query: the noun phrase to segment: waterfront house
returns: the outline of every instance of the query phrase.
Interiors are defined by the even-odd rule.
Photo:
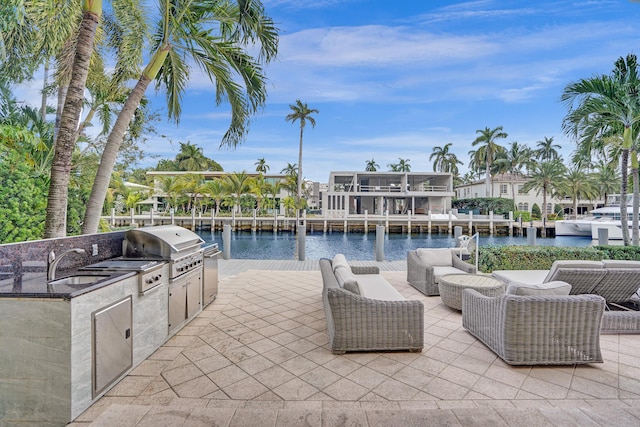
[[[381,215],[386,213],[393,214],[406,214],[410,211],[414,214],[444,214],[450,211],[452,198],[456,196],[453,187],[453,176],[449,173],[425,172],[385,172],[353,171],[331,171],[326,191],[322,195],[322,202],[323,214],[327,217],[341,217],[345,215],[372,214]]]
[[[457,199],[492,197],[513,199],[515,206],[518,211],[522,211],[531,212],[532,206],[536,203],[543,211],[543,193],[535,190],[531,190],[527,192],[523,191],[524,186],[531,178],[518,174],[500,174],[493,177],[491,193],[486,195],[485,179],[481,179],[471,183],[458,185],[455,189]],[[566,215],[574,215],[573,211],[573,201],[567,197],[554,197],[548,192],[546,211],[548,215],[553,214],[555,205],[561,205]],[[602,205],[602,201],[598,201],[578,200],[578,215],[582,215],[595,208]]]

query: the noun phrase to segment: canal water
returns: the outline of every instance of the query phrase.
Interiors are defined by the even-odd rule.
[[[231,259],[262,259],[285,260],[297,259],[296,238],[295,233],[247,232],[231,232]],[[306,235],[305,254],[307,260],[317,260],[321,258],[331,258],[337,253],[341,253],[351,260],[375,260],[375,233],[364,234],[352,233],[312,233]],[[384,245],[385,260],[406,260],[406,252],[418,248],[432,248],[455,247],[456,243],[453,236],[436,234],[390,234],[385,236]],[[578,237],[563,236],[552,238],[536,238],[536,244],[542,246],[583,247],[592,245],[591,237]],[[527,237],[491,236],[479,236],[479,246],[496,245],[528,245]],[[199,235],[208,243],[217,243],[220,249],[223,250],[222,232],[200,232]]]

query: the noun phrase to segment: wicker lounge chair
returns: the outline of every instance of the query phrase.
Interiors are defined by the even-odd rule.
[[[493,271],[493,276],[508,284],[512,282],[528,284],[537,284],[548,283],[554,281],[562,281],[572,285],[571,294],[573,295],[593,293],[594,288],[599,284],[607,272],[603,267],[603,263],[599,261],[561,260],[554,262],[550,270],[501,270]]]
[[[465,289],[463,293],[463,303],[462,314],[463,326],[507,363],[511,365],[549,365],[599,363],[603,362],[600,346],[600,331],[605,305],[605,299],[596,295],[542,296],[527,296],[505,295],[497,297],[487,297],[471,289]]]
[[[438,281],[440,277],[450,274],[476,273],[476,267],[460,259],[456,253],[457,252],[450,249],[437,248],[439,249],[418,249],[407,252],[407,281],[415,288],[427,296],[435,296],[439,295]],[[428,256],[433,253],[432,257]],[[433,258],[433,262],[429,261]]]
[[[597,294],[605,298],[608,304],[623,304],[631,300],[638,291],[640,287],[640,261],[607,260],[603,260],[603,266],[607,273],[591,292]]]
[[[399,350],[421,351],[424,345],[424,307],[421,301],[413,300],[383,300],[363,297],[340,287],[332,268],[331,260],[321,259],[319,263],[323,279],[323,299],[330,347],[333,354],[342,354],[348,351],[366,351]],[[351,266],[354,274],[374,274],[378,272],[378,267],[365,267]]]

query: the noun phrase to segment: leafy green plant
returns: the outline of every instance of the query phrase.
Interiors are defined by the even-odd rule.
[[[512,199],[498,198],[470,198],[468,199],[457,199],[452,202],[452,208],[466,210],[479,210],[481,214],[486,215],[492,211],[497,215],[508,215],[508,213],[516,210]]]
[[[534,203],[532,207],[531,214],[532,219],[540,219],[542,214],[539,205],[536,203]]]
[[[605,259],[628,260],[640,260],[640,247],[634,246],[597,246],[581,248],[569,247],[537,246],[487,246],[480,248],[479,267],[480,271],[487,272],[498,270],[543,270],[550,269],[554,261],[559,260],[601,260]]]

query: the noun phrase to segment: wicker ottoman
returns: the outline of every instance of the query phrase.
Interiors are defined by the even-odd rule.
[[[462,294],[463,290],[468,288],[473,289],[486,296],[494,297],[504,294],[505,290],[505,283],[490,276],[475,274],[452,274],[443,276],[440,278],[438,286],[441,299],[444,304],[451,308],[458,310],[462,310]]]

